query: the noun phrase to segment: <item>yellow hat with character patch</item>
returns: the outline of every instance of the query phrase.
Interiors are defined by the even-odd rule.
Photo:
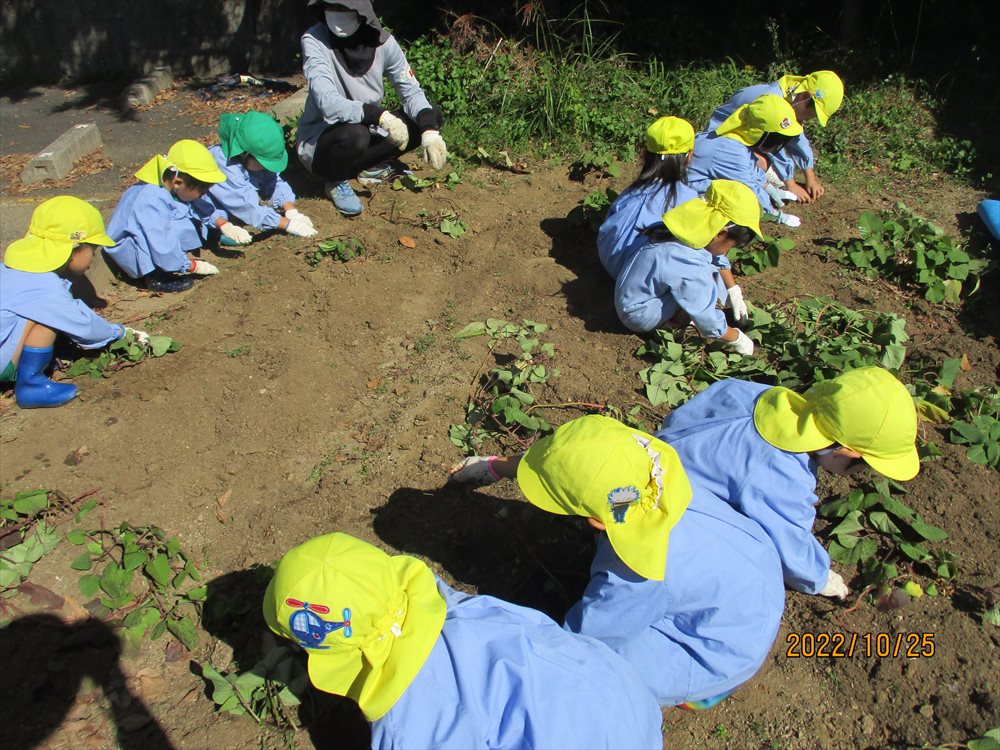
[[[41,273],[57,270],[67,262],[75,246],[79,244],[89,244],[111,247],[116,244],[106,233],[104,223],[100,213],[95,207],[78,198],[70,196],[59,196],[43,202],[34,211],[25,237],[12,243],[5,252],[4,263],[10,268],[28,272]]]
[[[391,708],[417,675],[438,639],[446,616],[446,603],[438,591],[433,573],[422,561],[405,555],[391,556],[372,545],[340,532],[316,537],[288,551],[280,561],[264,596],[263,613],[270,630],[299,644],[308,654],[308,672],[314,687],[329,693],[346,696],[356,701],[369,722],[377,720]]]
[[[677,240],[690,247],[698,249],[704,248],[729,223],[750,228],[758,237],[762,237],[759,223],[761,210],[758,200],[751,189],[741,183],[730,180],[713,180],[703,198],[694,198],[673,208],[662,216],[664,224]]]
[[[788,101],[781,97],[773,94],[766,94],[738,108],[716,129],[715,133],[732,138],[750,147],[757,143],[764,134],[772,132],[792,137],[802,134],[803,129]]]
[[[664,579],[669,533],[691,501],[692,490],[676,452],[666,443],[605,416],[589,415],[565,423],[551,435],[535,442],[518,463],[517,481],[525,497],[539,508],[557,514],[591,517],[604,524],[610,543],[623,562],[636,573],[648,579]]]
[[[838,110],[843,102],[844,90],[843,82],[835,72],[826,70],[811,73],[805,76],[783,76],[778,82],[791,100],[796,93],[807,92],[812,99],[816,114],[816,118],[821,126],[825,127],[830,116]]]
[[[875,366],[860,368],[814,385],[803,394],[779,386],[768,389],[758,399],[754,409],[754,424],[759,434],[771,445],[788,452],[813,452],[836,443],[860,453],[863,460],[880,473],[897,480],[910,480],[919,472],[919,458],[916,448],[917,418],[913,399],[901,382],[887,370]]]

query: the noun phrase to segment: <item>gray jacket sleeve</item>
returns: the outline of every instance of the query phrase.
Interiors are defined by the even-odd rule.
[[[391,36],[383,45],[385,57],[384,75],[388,76],[399,97],[403,104],[404,111],[410,118],[415,120],[417,114],[431,106],[413,72],[403,52],[395,38]]]

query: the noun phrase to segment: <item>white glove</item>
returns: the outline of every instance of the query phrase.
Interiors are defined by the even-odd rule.
[[[245,229],[230,222],[226,222],[219,228],[222,234],[234,242],[241,245],[246,245],[252,242],[252,235]]]
[[[284,231],[292,235],[300,237],[310,237],[316,235],[317,231],[307,217],[297,212],[293,215],[289,216],[290,212],[286,212],[286,217],[288,221]]]
[[[768,183],[775,187],[783,189],[785,188],[785,182],[778,176],[773,167],[769,167],[765,172],[765,176]]]
[[[776,222],[793,228],[798,228],[801,224],[801,219],[797,216],[781,212],[777,212]]]
[[[403,120],[388,111],[384,111],[380,117],[378,123],[380,127],[387,131],[387,137],[390,142],[399,149],[402,150],[407,146],[409,139],[409,132],[407,127]]]
[[[423,132],[421,139],[421,143],[423,148],[423,158],[433,169],[438,170],[443,168],[447,160],[448,154],[446,145],[438,130],[428,130]]]
[[[738,330],[738,336],[736,340],[732,341],[723,341],[722,343],[740,354],[748,356],[754,354],[754,343],[744,332]]]
[[[842,577],[831,569],[828,574],[828,577],[825,585],[818,593],[818,595],[843,599],[849,595],[850,590]]]
[[[764,186],[765,191],[770,197],[776,207],[781,208],[787,202],[797,202],[798,198],[795,194],[782,188],[777,187],[768,182]]]
[[[295,217],[299,217],[311,227],[313,227],[313,223],[311,219],[307,216],[303,214],[295,208],[292,208],[285,211],[285,216],[290,219]]]
[[[472,456],[451,467],[449,471],[449,481],[472,484],[482,486],[494,483],[501,479],[490,464],[498,457],[492,456]]]
[[[726,306],[732,308],[734,318],[738,321],[743,321],[748,319],[748,308],[744,299],[743,293],[739,285],[735,285],[728,289],[728,300]]]
[[[205,261],[195,260],[194,265],[190,273],[198,275],[215,275],[219,273],[219,269],[214,265]]]
[[[150,335],[144,331],[127,327],[124,328],[126,333],[132,333],[138,343],[145,348],[149,346],[150,340]]]

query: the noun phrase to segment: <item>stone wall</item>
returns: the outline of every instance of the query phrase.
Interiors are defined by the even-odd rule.
[[[0,6],[0,83],[5,88],[32,84],[94,79],[135,78],[160,65],[169,65],[176,75],[214,76],[242,72],[290,73],[300,70],[298,38],[312,18],[303,0],[6,0]]]

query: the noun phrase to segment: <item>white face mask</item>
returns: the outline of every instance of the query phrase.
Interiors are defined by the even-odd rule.
[[[325,16],[326,22],[332,33],[339,38],[348,37],[354,34],[361,26],[361,21],[360,17],[356,11],[341,11],[325,10]]]

